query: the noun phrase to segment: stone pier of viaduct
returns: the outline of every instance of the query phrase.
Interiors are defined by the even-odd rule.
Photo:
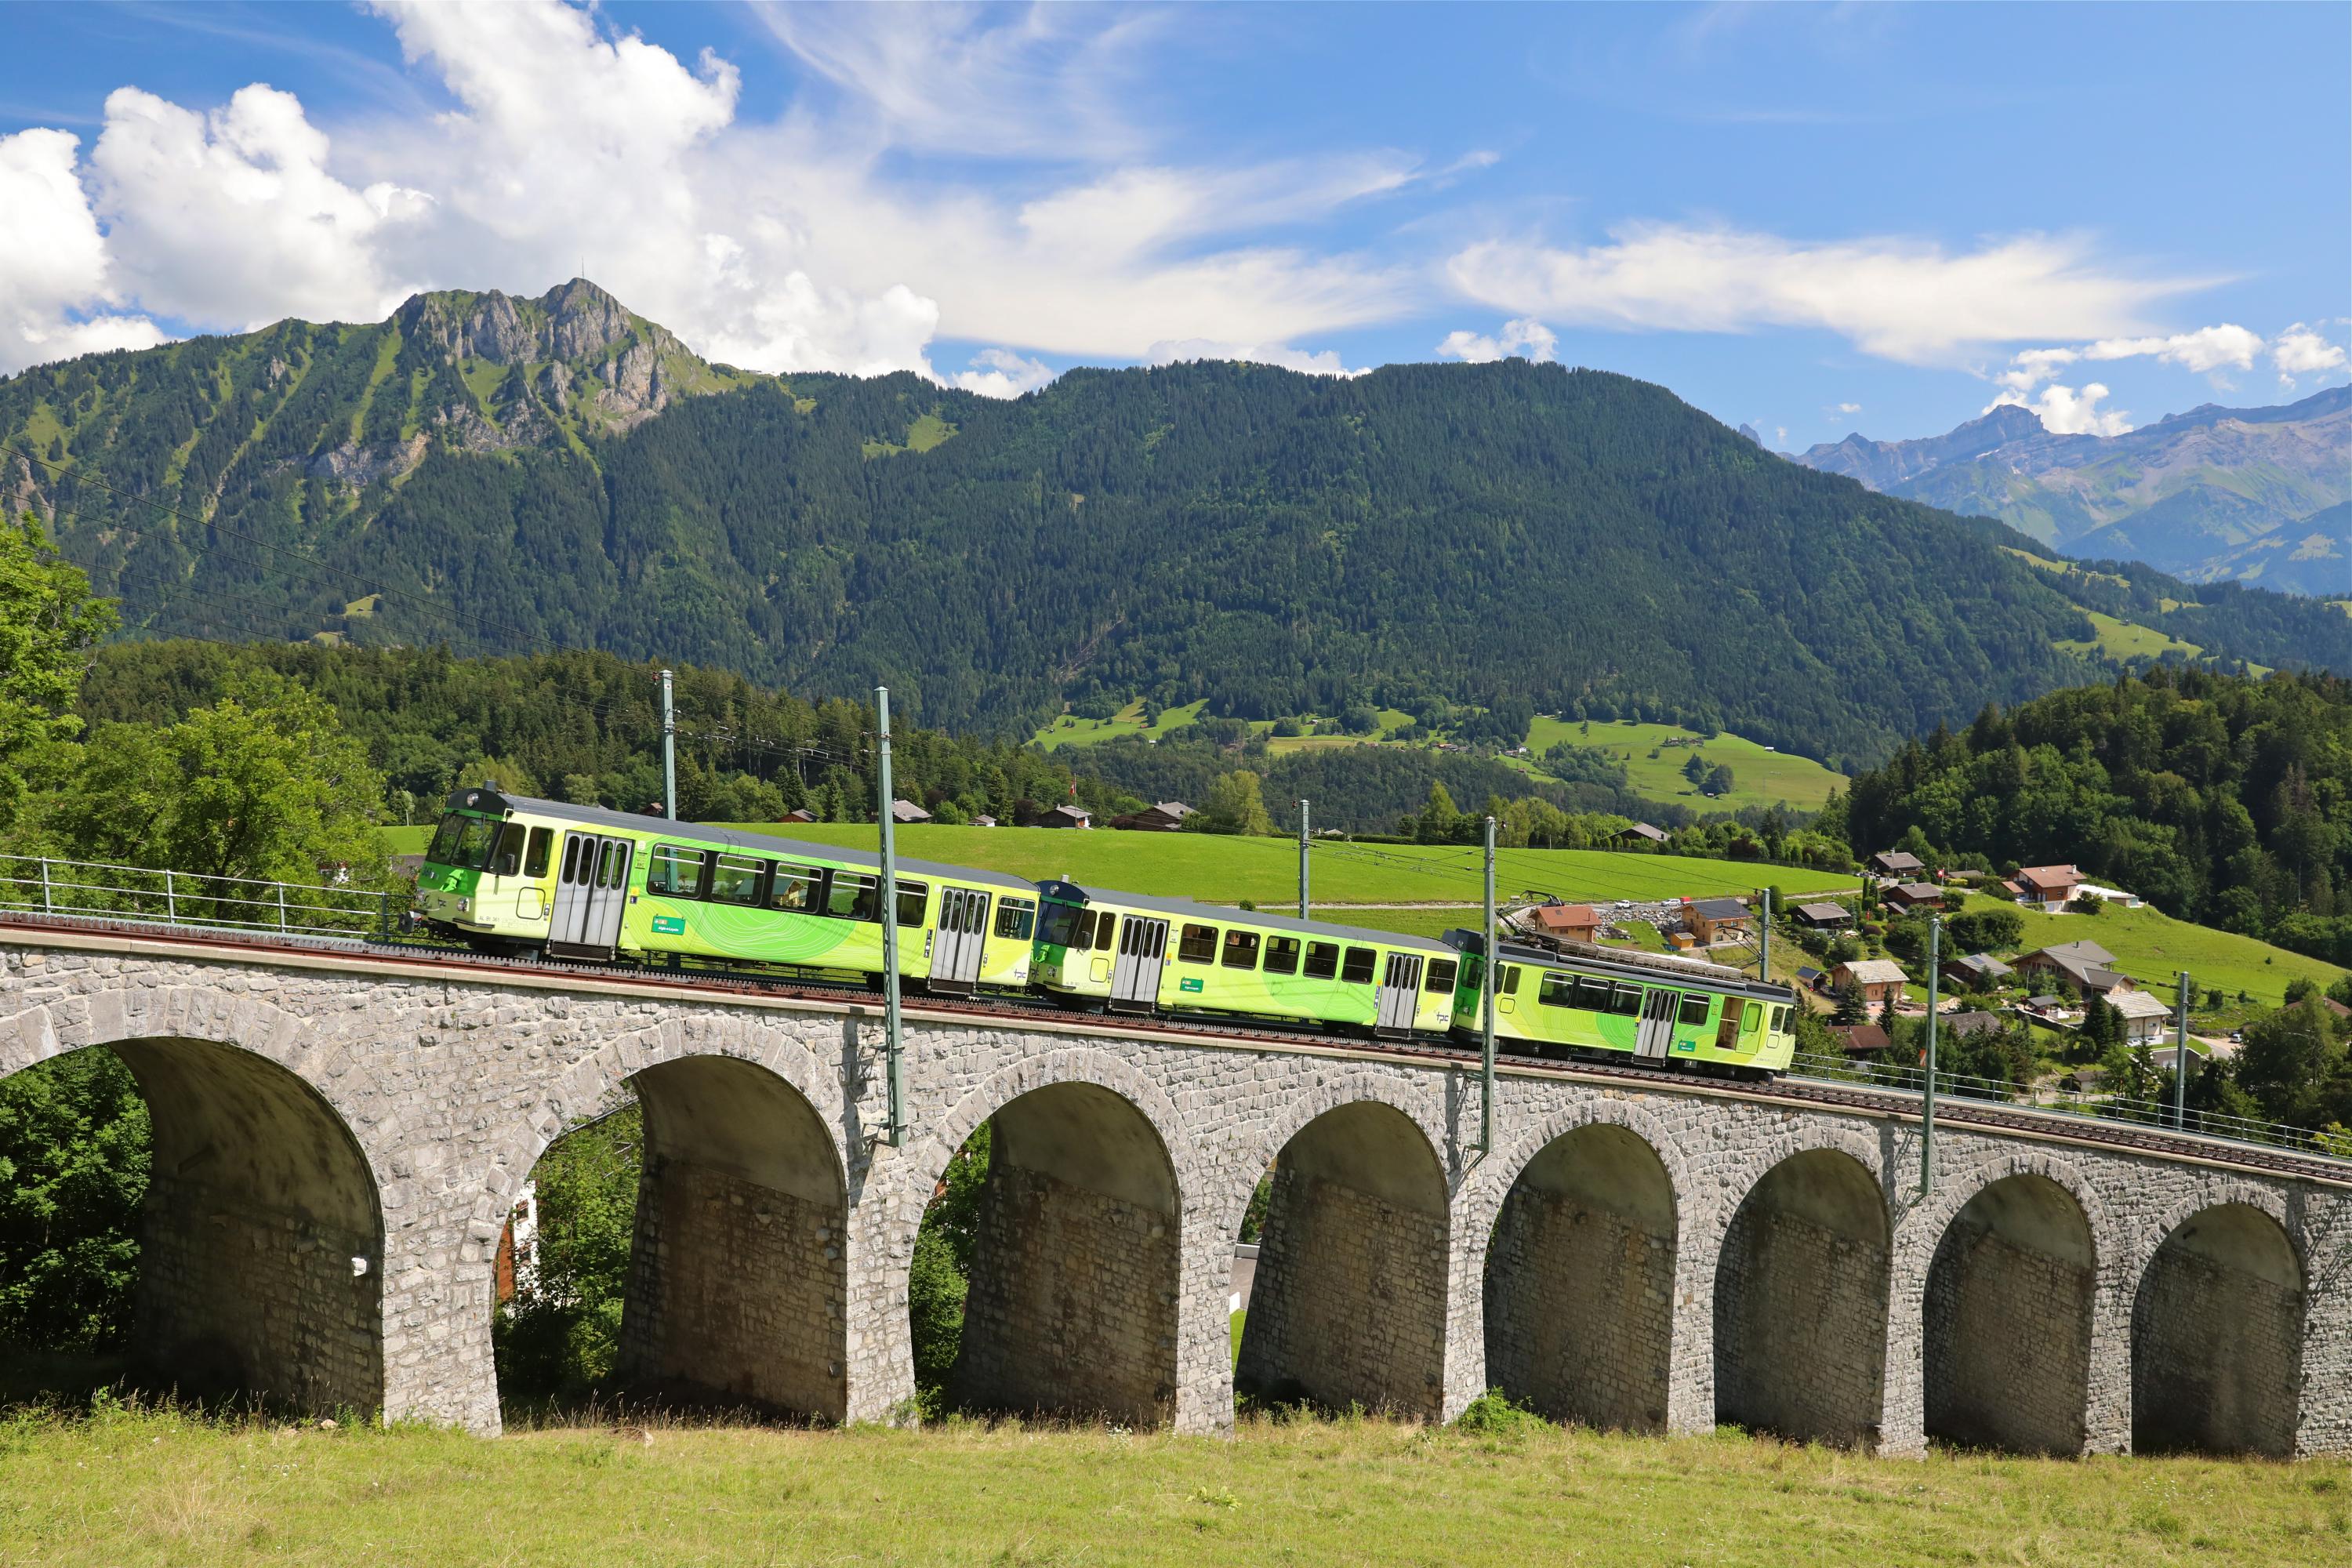
[[[1643,1086],[1506,1069],[1498,1085],[1496,1149],[1478,1157],[1475,1070],[1346,1047],[1299,1048],[1121,1029],[1098,1019],[994,1021],[909,1008],[905,1041],[910,1137],[887,1145],[879,1020],[841,1005],[474,970],[389,957],[245,952],[146,938],[0,931],[0,1077],[86,1046],[118,1050],[150,1099],[155,1136],[134,1332],[136,1353],[179,1384],[499,1430],[492,1333],[494,1248],[518,1190],[551,1139],[632,1089],[645,1106],[645,1168],[623,1333],[624,1372],[643,1384],[830,1422],[899,1417],[913,1393],[907,1282],[919,1219],[955,1150],[985,1121],[994,1139],[954,1394],[980,1407],[1075,1413],[1207,1434],[1230,1428],[1239,1390],[1445,1419],[1491,1385],[1559,1418],[1645,1432],[1693,1432],[1723,1422],[1906,1454],[1931,1439],[2056,1455],[2178,1448],[2284,1456],[2352,1452],[2352,1187],[2070,1141],[1941,1129],[1933,1193],[1919,1194],[1916,1121],[1889,1112],[1799,1109],[1698,1082]],[[1276,1172],[1243,1347],[1229,1350],[1230,1260],[1246,1205],[1269,1165]]]

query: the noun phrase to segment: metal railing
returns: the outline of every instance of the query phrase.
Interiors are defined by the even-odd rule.
[[[0,912],[26,913],[68,920],[143,923],[350,939],[381,939],[390,936],[408,906],[404,893],[333,885],[288,883],[48,858],[0,855]]]
[[[2189,1108],[2177,1115],[2170,1102],[2065,1088],[2028,1086],[1938,1070],[1934,1083],[1938,1097],[2002,1104],[2059,1115],[2130,1123],[2137,1126],[2341,1160],[2352,1160],[2352,1138]],[[1909,1064],[1865,1061],[1801,1052],[1790,1061],[1790,1075],[1814,1080],[1850,1083],[1921,1092],[1927,1085],[1924,1068]]]

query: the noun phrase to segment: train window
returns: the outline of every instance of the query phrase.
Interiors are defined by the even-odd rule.
[[[1370,984],[1373,980],[1376,963],[1376,953],[1372,949],[1351,946],[1346,949],[1340,978],[1346,984]]]
[[[1181,928],[1178,955],[1180,962],[1197,964],[1210,963],[1214,960],[1218,934],[1215,928],[1204,925],[1188,924]]]
[[[1760,1027],[1765,1012],[1763,1005],[1756,1003],[1750,1003],[1746,1005],[1743,1032],[1753,1034]]]
[[[901,927],[919,928],[925,924],[929,887],[923,881],[897,880],[897,921]]]
[[[1633,1016],[1640,1015],[1644,994],[1643,989],[1636,985],[1620,984],[1615,987],[1607,1011],[1613,1015]]]
[[[1578,995],[1574,1005],[1580,1009],[1594,1012],[1604,1012],[1610,1009],[1612,985],[1608,981],[1590,976],[1579,976]]]
[[[765,862],[755,858],[736,854],[721,853],[717,855],[707,897],[711,901],[738,905],[754,905],[759,901],[760,879]]]
[[[1044,944],[1075,949],[1078,946],[1076,927],[1081,919],[1087,916],[1088,912],[1070,904],[1049,900],[1045,905],[1038,938]]]
[[[993,933],[995,937],[1025,942],[1031,939],[1034,925],[1036,906],[1033,901],[1020,899],[1003,898],[999,900],[994,921]]]
[[[1498,973],[1497,995],[1515,995],[1517,991],[1521,973],[1521,966],[1514,964],[1505,964],[1500,966]]]
[[[1262,972],[1268,973],[1288,975],[1296,973],[1299,962],[1301,944],[1298,939],[1281,936],[1271,936],[1266,939]]]
[[[814,913],[818,905],[818,883],[821,873],[814,868],[781,862],[775,864],[766,902],[769,910],[801,914]]]
[[[500,830],[498,846],[492,856],[488,869],[497,876],[512,876],[520,872],[527,831],[520,824],[509,824]]]
[[[563,884],[575,884],[579,879],[578,874],[583,845],[591,842],[577,833],[567,834],[565,854],[559,879]]]
[[[1685,1025],[1702,1025],[1706,1021],[1710,1008],[1710,998],[1704,994],[1683,994],[1680,1005],[1680,1023]]]
[[[830,874],[824,913],[831,917],[861,921],[877,921],[879,910],[878,879],[864,874],[835,870]]]
[[[525,875],[533,878],[545,877],[549,867],[553,836],[552,829],[543,826],[530,828],[523,870]]]
[[[677,898],[694,898],[698,893],[705,852],[669,845],[656,845],[650,853],[646,888],[648,893]]]
[[[1424,988],[1427,992],[1451,994],[1455,988],[1457,966],[1454,961],[1440,960],[1431,962],[1428,966]]]
[[[1224,967],[1246,970],[1256,968],[1260,940],[1259,933],[1238,929],[1230,929],[1225,932],[1221,964]]]
[[[625,883],[627,854],[626,846],[608,839],[603,843],[601,858],[598,868],[598,886],[606,889],[620,889]]]
[[[454,865],[457,863],[454,858],[464,825],[469,819],[450,812],[442,818],[425,854],[425,860],[436,865]]]
[[[459,818],[460,825],[457,839],[446,863],[462,868],[477,870],[487,869],[498,836],[498,825],[475,817]]]
[[[1784,1032],[1788,1026],[1790,1009],[1786,1006],[1777,1006],[1772,1009],[1771,1028],[1774,1033]]]
[[[1543,976],[1538,999],[1544,1005],[1563,1007],[1574,1005],[1575,978],[1564,973],[1546,972]]]
[[[1330,979],[1338,973],[1339,952],[1337,943],[1311,942],[1307,946],[1303,972],[1307,978]]]

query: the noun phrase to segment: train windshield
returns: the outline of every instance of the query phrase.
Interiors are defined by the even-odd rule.
[[[1073,945],[1079,921],[1089,917],[1090,911],[1076,906],[1047,900],[1044,905],[1043,917],[1039,926],[1038,940],[1045,945],[1069,947]]]
[[[465,869],[486,869],[499,837],[499,824],[480,817],[453,812],[445,816],[425,857],[428,863]]]

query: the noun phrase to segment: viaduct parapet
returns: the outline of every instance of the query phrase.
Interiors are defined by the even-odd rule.
[[[440,970],[415,959],[240,952],[154,938],[0,930],[0,1077],[85,1046],[120,1051],[151,1102],[155,1141],[133,1340],[142,1359],[182,1384],[499,1431],[492,1262],[504,1219],[541,1151],[630,1086],[644,1103],[646,1143],[621,1352],[632,1378],[828,1422],[902,1418],[913,1395],[907,1281],[919,1217],[962,1140],[992,1119],[995,1143],[953,1393],[972,1405],[1225,1432],[1241,1390],[1447,1419],[1492,1385],[1558,1418],[1645,1432],[1692,1433],[1724,1421],[1903,1455],[1938,1438],[2054,1455],[2176,1448],[2287,1456],[2352,1452],[2352,1185],[2051,1136],[1943,1127],[1933,1192],[1920,1194],[1917,1121],[1893,1109],[1801,1108],[1706,1082],[1631,1083],[1506,1068],[1497,1085],[1496,1148],[1480,1158],[1475,1068],[1360,1047],[1280,1046],[1108,1026],[908,1011],[908,1141],[887,1146],[879,1019],[865,1007],[563,976]],[[1254,1188],[1276,1168],[1239,1364],[1228,1348],[1233,1248]]]

